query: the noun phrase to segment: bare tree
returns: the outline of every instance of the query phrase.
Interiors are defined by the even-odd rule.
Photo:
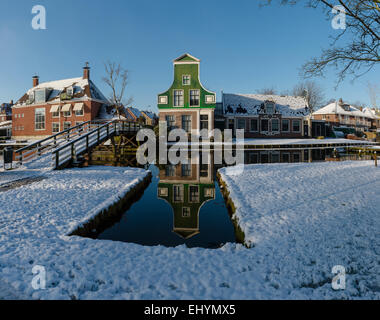
[[[314,8],[321,7],[326,15],[327,19],[331,20],[331,15],[333,8],[337,9],[336,4],[342,9],[337,11],[345,13],[346,21],[346,28],[337,33],[337,35],[333,37],[333,41],[329,48],[323,50],[320,57],[313,58],[302,66],[303,74],[306,78],[317,76],[323,76],[327,67],[333,67],[338,71],[337,86],[347,75],[351,75],[354,79],[363,75],[368,72],[380,63],[380,0],[308,0],[304,1],[308,7]],[[300,0],[277,0],[282,4],[294,4],[300,2]],[[273,2],[275,0],[266,0],[267,5]]]
[[[311,114],[324,104],[325,100],[325,98],[323,90],[316,82],[312,81],[307,81],[297,84],[293,89],[293,95],[296,96],[304,97],[306,100],[310,109]]]
[[[276,95],[277,93],[276,89],[273,87],[267,87],[269,88],[265,88],[257,90],[258,95],[259,94],[266,95]]]
[[[369,82],[367,84],[367,88],[370,99],[370,100],[372,107],[376,108],[378,107],[377,103],[380,91],[380,90],[379,86],[373,83]]]
[[[123,68],[120,63],[118,65],[114,62],[109,61],[104,63],[106,75],[103,77],[103,81],[111,88],[111,93],[109,99],[113,103],[116,113],[120,119],[121,114],[124,110],[124,106],[130,105],[133,101],[133,98],[125,99],[125,92],[128,82],[129,75],[129,71]]]

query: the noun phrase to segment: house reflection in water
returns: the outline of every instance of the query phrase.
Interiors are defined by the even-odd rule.
[[[158,197],[167,201],[173,209],[174,217],[173,232],[185,239],[188,239],[200,233],[199,218],[200,209],[207,201],[215,199],[215,187],[212,161],[208,164],[199,164],[194,162],[187,164],[169,165],[163,166],[160,170],[159,176],[160,180],[158,187]]]

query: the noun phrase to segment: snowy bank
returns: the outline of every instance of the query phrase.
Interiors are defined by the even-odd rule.
[[[341,295],[345,297],[380,297],[380,198],[378,194],[380,187],[380,169],[375,167],[372,161],[364,162],[333,162],[302,164],[249,165],[245,167],[243,173],[235,176],[229,174],[230,168],[220,169],[220,175],[227,187],[236,211],[235,215],[244,234],[247,244],[254,246],[253,251],[272,272],[262,276],[273,279],[273,285],[281,289],[288,280],[293,286],[299,286],[302,293],[309,293],[310,297],[331,295],[331,270],[334,265],[344,265],[348,274],[347,289]]]
[[[376,192],[380,186],[380,169],[373,166],[373,162],[348,162],[344,163],[329,163],[262,165],[247,166],[243,175],[239,177],[226,176],[224,168],[221,172],[230,189],[242,227],[248,240],[256,245],[249,249],[237,244],[229,244],[218,250],[180,247],[174,248],[158,247],[146,247],[134,244],[66,236],[69,232],[92,217],[95,211],[104,207],[146,176],[146,172],[138,169],[101,167],[50,172],[46,173],[47,179],[19,188],[0,193],[0,292],[6,292],[4,298],[16,296],[31,299],[321,299],[367,298],[379,299],[379,210],[380,200]],[[347,290],[334,292],[331,287],[331,268],[339,263],[347,267]],[[34,290],[31,285],[33,277],[32,268],[37,265],[46,267],[46,290]]]

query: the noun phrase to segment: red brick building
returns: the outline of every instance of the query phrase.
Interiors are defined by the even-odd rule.
[[[84,122],[98,118],[100,112],[108,106],[109,102],[90,79],[90,69],[87,63],[83,70],[83,76],[79,78],[68,79],[43,83],[39,83],[39,77],[33,76],[33,87],[26,92],[16,103],[12,109],[12,137],[18,140],[40,139],[59,132]]]

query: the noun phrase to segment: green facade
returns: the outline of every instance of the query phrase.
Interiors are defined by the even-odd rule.
[[[199,60],[187,54],[185,54],[179,58],[174,61],[174,80],[172,85],[169,90],[163,93],[158,95],[158,97],[166,96],[168,103],[166,104],[160,104],[160,99],[158,99],[158,109],[168,109],[177,108],[186,109],[209,108],[216,108],[216,97],[215,93],[207,90],[203,87],[199,79]],[[174,90],[183,90],[184,96],[184,107],[174,107]],[[190,106],[190,90],[200,90],[200,101],[199,106]],[[191,78],[189,85],[183,85],[183,76],[188,74]],[[209,103],[206,102],[206,96],[213,96],[213,102]]]

